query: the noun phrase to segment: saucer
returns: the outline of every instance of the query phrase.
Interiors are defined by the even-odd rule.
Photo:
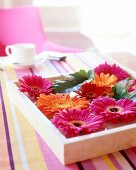
[[[14,66],[21,67],[31,67],[38,64],[43,63],[46,59],[48,57],[41,55],[36,55],[34,62],[30,64],[31,63],[18,63],[13,61],[11,57],[7,57],[5,63],[8,64],[13,64]]]

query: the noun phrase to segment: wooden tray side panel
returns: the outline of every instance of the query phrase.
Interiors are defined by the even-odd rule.
[[[129,148],[136,146],[136,128],[134,127],[135,128],[128,129],[124,131],[113,133],[105,135],[92,138],[84,140],[71,143],[65,145],[64,154],[65,160],[65,164],[68,164],[80,161],[85,160],[99,156],[100,156],[111,153],[121,150]]]

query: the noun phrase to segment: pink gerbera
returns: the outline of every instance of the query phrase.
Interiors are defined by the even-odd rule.
[[[51,120],[54,125],[68,138],[77,136],[87,134],[89,134],[100,130],[104,128],[103,127],[104,121],[102,116],[98,115],[93,115],[86,109],[87,110],[70,109],[72,110],[66,110],[60,111],[60,112],[55,114],[52,120]]]
[[[21,92],[25,92],[31,99],[35,99],[41,94],[46,94],[46,95],[52,92],[53,91],[52,86],[53,86],[51,82],[48,79],[44,78],[40,77],[42,76],[32,75],[29,75],[22,77],[22,79],[19,79],[19,89]]]
[[[111,65],[107,64],[107,62],[103,63],[105,64],[100,64],[99,66],[94,69],[94,72],[99,75],[101,74],[99,73],[104,73],[105,74],[109,73],[111,76],[112,74],[115,75],[118,79],[118,81],[123,80],[129,77],[130,75],[125,71],[115,64]]]
[[[110,120],[114,122],[115,123],[120,121],[123,122],[128,122],[132,121],[136,119],[136,103],[129,99],[121,99],[117,101],[115,99],[108,97],[104,97],[102,98],[96,99],[91,103],[90,107],[92,112],[96,114],[97,115],[102,115],[107,119],[105,120]]]
[[[136,91],[136,79],[134,79],[129,81],[133,82],[132,83],[128,90],[130,92],[134,91],[135,89]]]

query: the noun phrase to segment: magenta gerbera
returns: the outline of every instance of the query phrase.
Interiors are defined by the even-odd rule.
[[[29,75],[25,76],[20,79],[19,80],[19,89],[21,92],[25,92],[31,99],[35,99],[41,94],[46,94],[46,95],[52,92],[53,90],[52,86],[53,86],[51,82],[48,79],[44,78],[40,77],[42,76],[32,75]]]
[[[102,97],[104,98],[100,98],[93,100],[93,101],[90,106],[91,111],[95,114],[98,115],[103,115],[107,121],[110,120],[114,123],[121,122],[126,122],[126,123],[131,121],[136,120],[136,103],[129,99],[121,99],[117,101],[115,99],[108,97]]]
[[[60,112],[55,114],[52,120],[51,120],[54,125],[68,138],[77,136],[87,134],[89,134],[103,129],[103,127],[104,121],[102,116],[98,115],[93,115],[86,109],[87,110],[70,109],[72,110],[66,110],[60,111]]]
[[[125,71],[121,68],[115,64],[111,65],[106,62],[104,64],[100,64],[99,66],[94,69],[94,72],[99,75],[101,74],[99,73],[104,73],[105,74],[109,73],[111,76],[112,74],[115,75],[118,79],[118,81],[123,80],[131,76]]]

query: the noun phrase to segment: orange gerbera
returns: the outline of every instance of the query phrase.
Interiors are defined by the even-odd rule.
[[[78,109],[83,109],[88,108],[89,104],[89,100],[88,102],[85,97],[79,98],[77,95],[73,97],[69,97],[71,96],[68,94],[62,94],[56,93],[58,94],[54,94],[46,95],[42,94],[39,96],[37,102],[36,100],[36,105],[43,113],[44,114],[49,118],[52,118],[54,114],[64,109],[67,109],[68,110],[73,108]]]
[[[108,74],[100,73],[100,75],[95,74],[94,79],[92,82],[92,83],[97,85],[99,87],[112,87],[116,84],[117,80],[117,77],[114,75],[112,74],[111,76],[108,72]]]

